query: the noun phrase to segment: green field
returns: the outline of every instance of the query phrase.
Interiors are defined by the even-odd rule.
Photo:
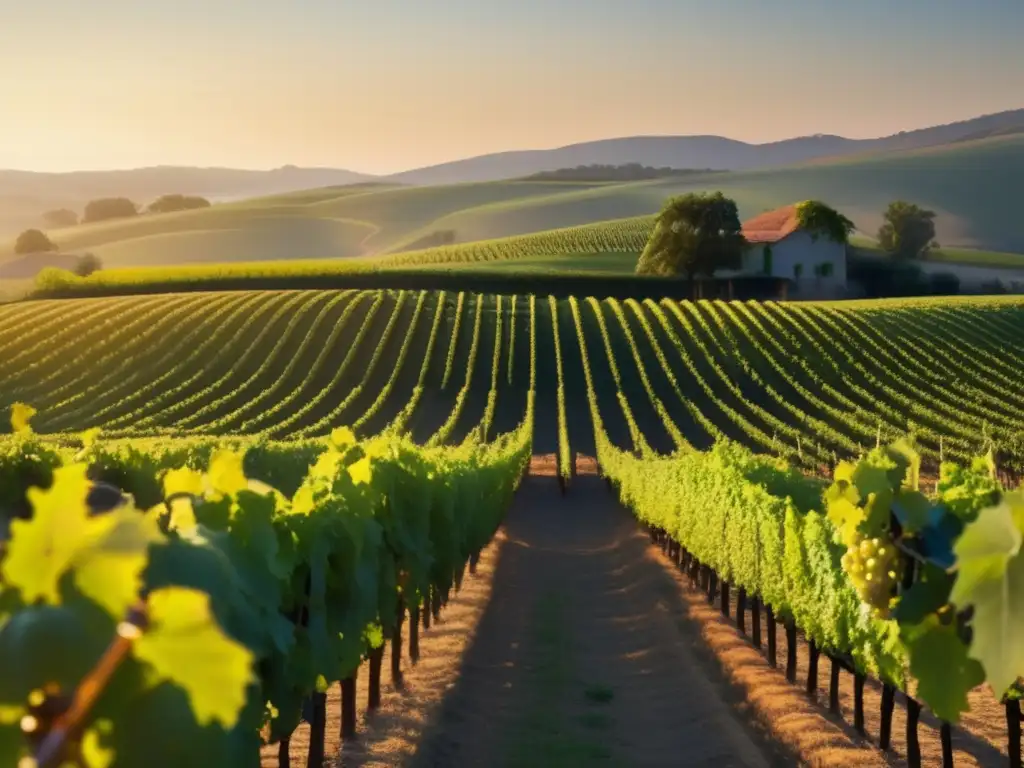
[[[84,225],[51,233],[64,252],[95,251],[108,267],[163,266],[193,263],[334,259],[384,255],[412,249],[433,231],[454,230],[457,243],[491,240],[655,213],[669,194],[717,188],[736,200],[743,218],[802,199],[821,198],[850,217],[864,234],[876,231],[887,202],[902,197],[937,211],[938,236],[946,260],[1000,266],[1014,264],[1016,253],[1024,253],[1024,229],[1014,207],[1016,182],[1024,172],[1024,137],[1012,136],[949,145],[935,149],[859,157],[774,169],[624,183],[572,183],[511,181],[429,187],[360,186],[313,190],[216,206],[204,210]],[[10,245],[0,247],[0,263],[11,256]]]
[[[536,441],[541,452],[558,449],[558,383],[564,380],[566,411],[562,426],[575,450],[594,451],[581,350],[590,358],[603,427],[618,447],[666,452],[685,446],[704,448],[723,435],[814,468],[912,430],[926,457],[975,455],[988,434],[1015,463],[1024,459],[1024,395],[1019,388],[1024,305],[1012,299],[869,301],[814,304],[552,300],[429,292],[428,291],[258,291],[30,302],[8,305],[0,310],[0,410],[20,400],[41,410],[36,423],[40,431],[75,431],[97,426],[114,435],[256,434],[277,439],[324,435],[341,424],[369,436],[391,426],[420,440],[460,441],[476,429],[505,432],[521,420],[530,384],[529,370],[536,365],[538,419]],[[561,351],[559,366],[553,356],[556,318]]]

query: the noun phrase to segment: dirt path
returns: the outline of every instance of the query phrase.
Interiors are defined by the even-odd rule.
[[[554,478],[532,476],[524,482],[508,519],[490,601],[464,657],[457,682],[445,698],[439,717],[411,763],[418,768],[438,766],[666,766],[670,765],[765,766],[783,763],[750,727],[703,645],[699,628],[686,617],[686,607],[669,572],[648,554],[649,542],[596,477],[578,477],[568,500],[560,498]]]
[[[892,768],[904,764],[900,705],[895,715],[893,753],[881,754],[874,739],[857,736],[849,722],[827,713],[827,670],[819,676],[818,696],[809,699],[801,685],[792,685],[704,596],[691,589],[681,571],[644,535],[596,477],[594,461],[579,457],[576,481],[566,499],[558,493],[554,456],[536,456],[504,527],[483,552],[476,575],[468,576],[436,624],[421,635],[422,660],[415,666],[404,656],[405,684],[399,691],[385,678],[382,709],[370,717],[365,712],[365,680],[359,680],[359,738],[339,749],[340,710],[337,686],[328,693],[327,753],[337,768],[449,767],[485,765],[493,768],[603,766],[827,766],[831,768]],[[955,729],[956,765],[986,767],[1006,764],[998,713],[988,712],[984,728]],[[940,763],[937,727],[924,716],[920,741],[926,766]],[[292,765],[305,765],[308,726],[302,725],[292,738]],[[878,691],[869,683],[865,695],[869,735],[877,733]],[[263,768],[278,768],[275,745],[263,749]],[[852,693],[845,677],[840,703],[849,717]],[[798,649],[798,673],[806,671],[806,647]]]

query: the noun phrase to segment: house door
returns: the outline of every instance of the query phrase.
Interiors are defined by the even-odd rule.
[[[763,249],[763,273],[766,275],[773,275],[773,257],[772,250],[770,245],[765,245]]]

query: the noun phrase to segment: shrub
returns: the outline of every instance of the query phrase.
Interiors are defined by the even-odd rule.
[[[192,196],[177,194],[170,194],[161,197],[149,205],[147,209],[149,213],[165,213],[205,208],[210,206],[210,202],[205,198],[198,196]]]
[[[21,233],[16,240],[14,248],[15,254],[21,255],[33,253],[46,252],[52,252],[58,250],[57,246],[52,242],[46,234],[37,229],[28,229]]]
[[[78,262],[74,269],[74,273],[80,277],[86,277],[102,268],[102,263],[98,257],[91,253],[84,253],[78,260]]]
[[[121,197],[103,198],[90,201],[85,208],[82,221],[88,223],[120,218],[132,217],[138,215],[138,208],[136,204],[127,198]]]
[[[73,211],[65,208],[48,211],[43,214],[43,219],[47,226],[53,228],[58,228],[74,226],[78,223],[78,215]]]

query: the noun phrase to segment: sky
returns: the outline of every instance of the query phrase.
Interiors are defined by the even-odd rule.
[[[0,0],[0,156],[0,168],[52,171],[182,165],[270,168],[288,164],[388,173],[496,151],[546,148],[614,136],[716,134],[756,143],[821,132],[867,138],[1024,106],[1024,0],[514,0],[221,0],[49,0],[37,3]]]

